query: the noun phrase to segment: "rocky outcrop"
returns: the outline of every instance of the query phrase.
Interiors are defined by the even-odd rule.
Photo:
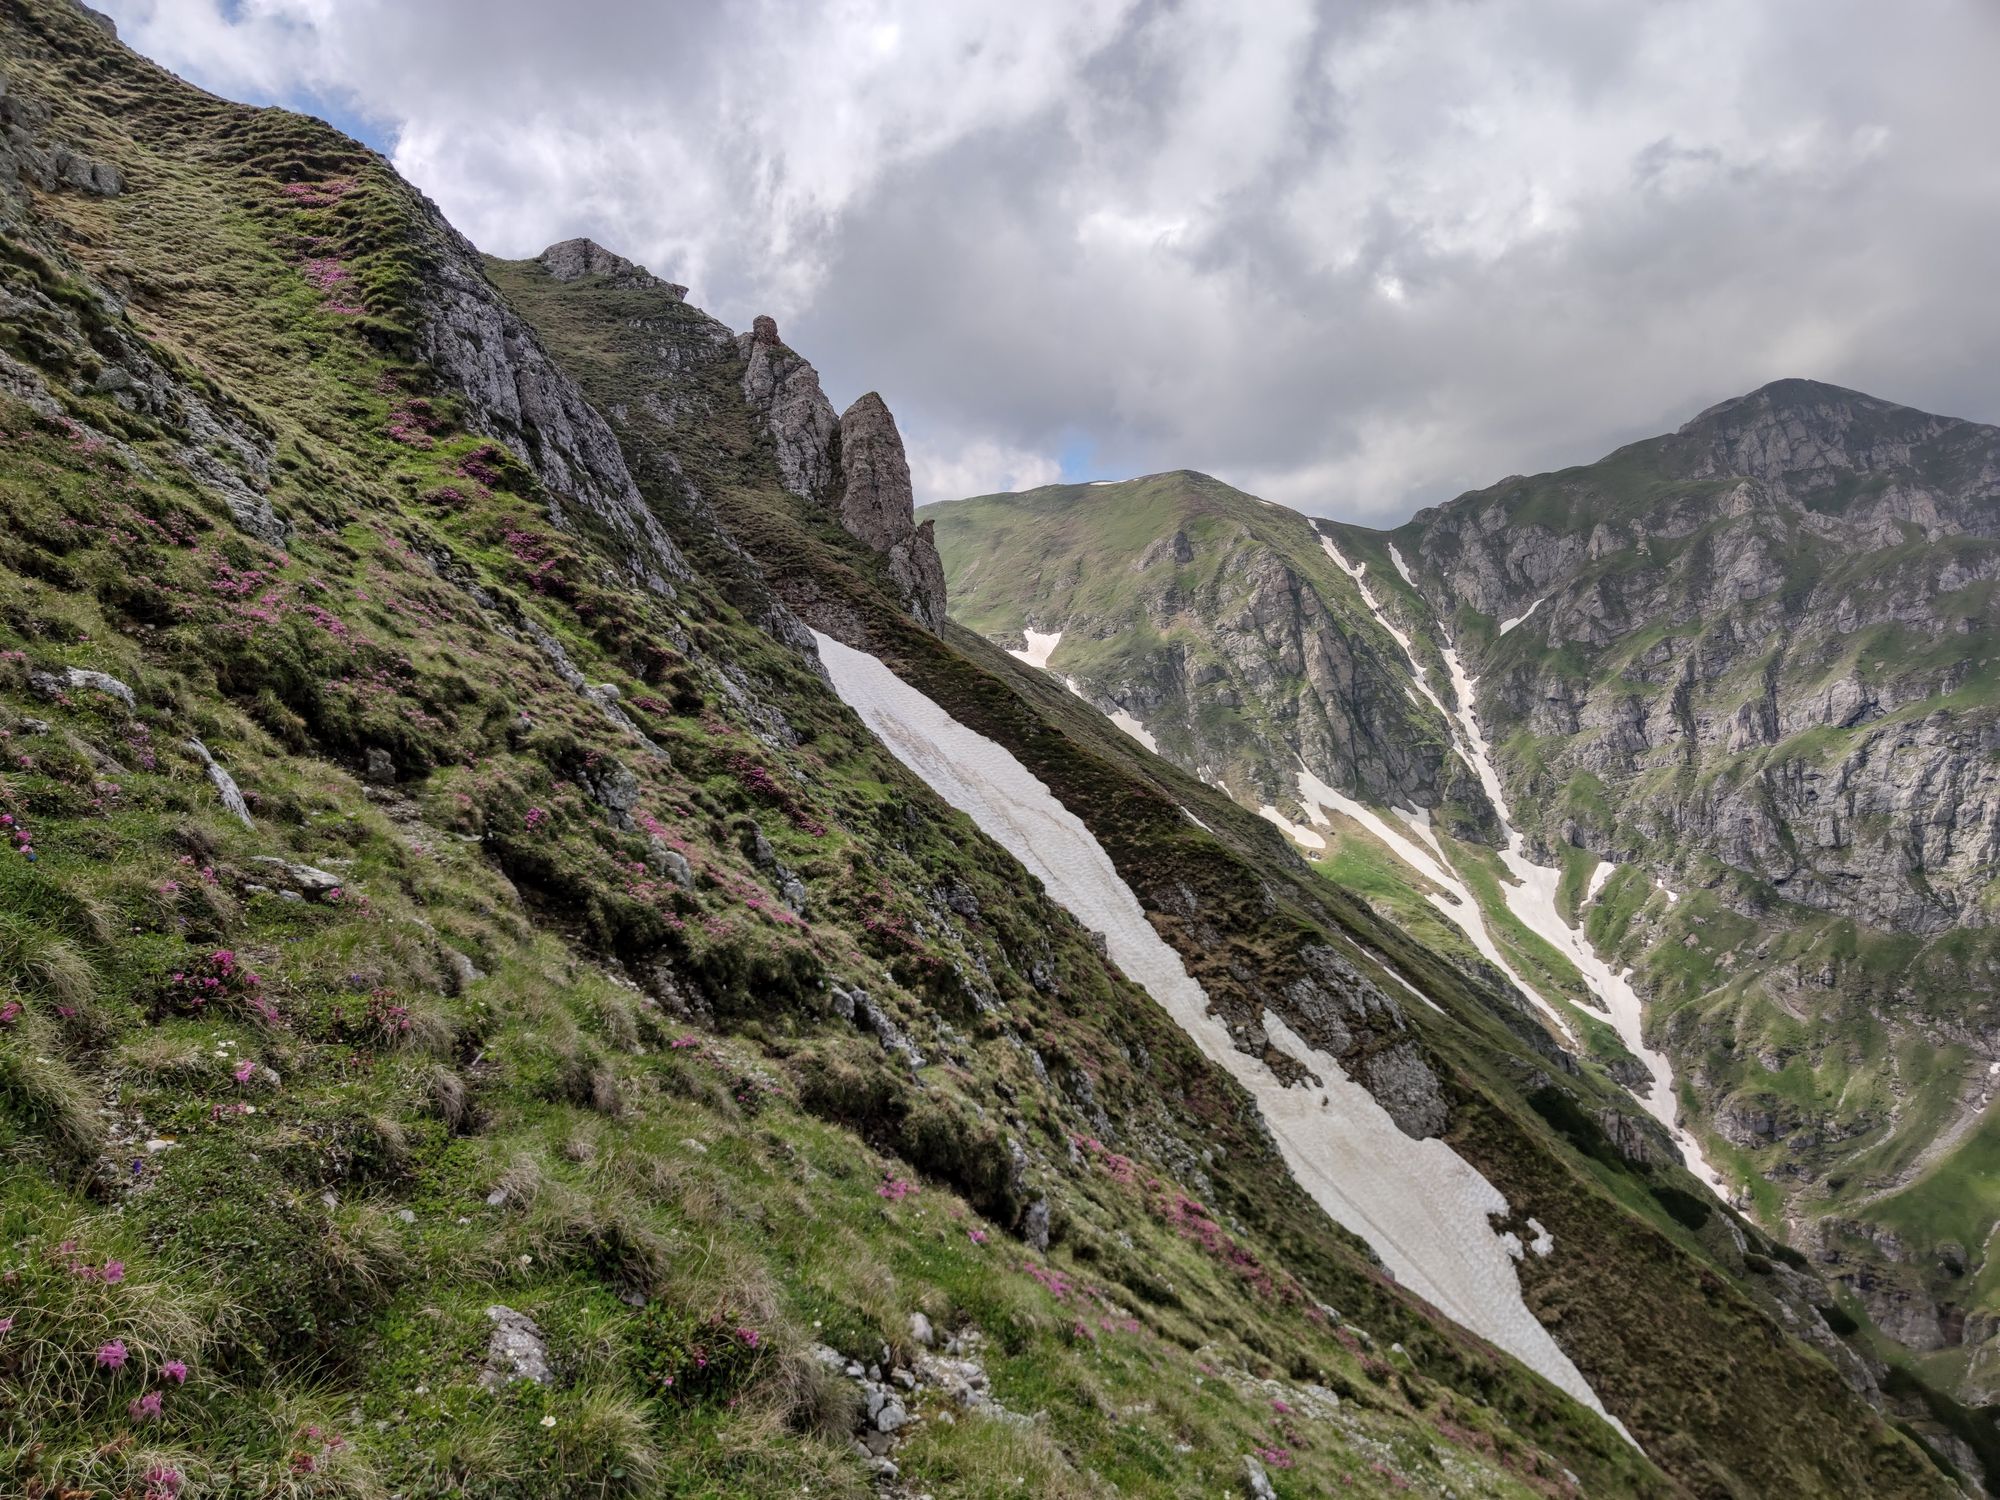
[[[751,331],[739,336],[736,344],[745,364],[741,386],[746,403],[761,417],[774,444],[780,478],[786,489],[803,499],[818,503],[826,500],[839,474],[834,445],[840,423],[821,387],[815,367],[781,342],[775,320],[765,314],[756,317]]]
[[[650,590],[669,598],[693,575],[680,551],[641,496],[613,430],[572,380],[548,355],[532,331],[487,279],[473,247],[426,204],[431,272],[422,285],[420,348],[444,385],[462,398],[467,428],[507,444],[531,467],[548,493],[552,519],[570,529],[603,532],[614,538],[632,576]]]
[[[878,394],[870,392],[857,399],[839,419],[839,447],[842,484],[838,515],[845,530],[887,558],[890,574],[912,613],[931,630],[941,629],[945,621],[946,586],[930,520],[918,525],[914,520],[914,496],[909,467],[895,420]]]
[[[116,165],[93,157],[48,134],[49,111],[40,101],[29,99],[0,75],[0,176],[26,181],[45,191],[72,191],[99,197],[117,197],[124,189],[124,176]]]
[[[887,559],[889,575],[903,603],[928,629],[939,630],[945,621],[945,581],[930,524],[916,525],[910,472],[896,423],[878,394],[868,392],[837,419],[812,365],[782,342],[773,318],[761,314],[736,343],[745,364],[741,384],[745,401],[771,438],[782,485],[803,500],[831,508],[845,531]]]
[[[664,290],[676,300],[684,300],[688,287],[654,276],[643,267],[585,238],[574,238],[549,246],[536,259],[556,281],[571,282],[588,277],[600,277],[616,287]]]

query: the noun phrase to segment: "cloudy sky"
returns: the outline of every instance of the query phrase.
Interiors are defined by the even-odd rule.
[[[877,387],[902,421],[922,499],[1191,466],[1313,513],[1380,522],[1505,475],[1581,462],[1779,375],[1812,376],[1950,414],[2000,421],[2000,6],[1988,0],[1179,0],[716,0],[95,0],[139,49],[217,93],[319,112],[380,147],[486,251],[518,256],[584,233],[693,288],[690,298],[738,328],[765,310],[819,368],[836,403]]]

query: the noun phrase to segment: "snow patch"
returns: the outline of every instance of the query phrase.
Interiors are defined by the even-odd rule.
[[[1660,892],[1665,896],[1670,906],[1678,904],[1680,895],[1668,887],[1662,882],[1656,880],[1655,883]]]
[[[1046,634],[1029,629],[1024,631],[1026,650],[1010,650],[1006,653],[1038,669],[1047,670],[1050,658],[1062,638],[1062,631]]]
[[[1555,1243],[1553,1235],[1537,1219],[1530,1217],[1527,1221],[1527,1226],[1535,1235],[1528,1247],[1537,1257],[1545,1257],[1552,1252]]]
[[[1547,595],[1535,600],[1521,616],[1503,620],[1498,626],[1498,634],[1503,636],[1527,620],[1546,601]]]
[[[1112,723],[1145,746],[1147,750],[1158,753],[1158,745],[1154,736],[1137,718],[1121,708],[1108,715]]]
[[[1377,955],[1370,953],[1386,975],[1411,995],[1438,1014],[1448,1014],[1440,1005],[1405,978]]]
[[[1206,832],[1213,833],[1211,828],[1184,805],[1176,804],[1184,816],[1195,826]]]
[[[1499,948],[1486,924],[1483,910],[1467,886],[1459,879],[1429,828],[1427,815],[1396,810],[1398,817],[1411,824],[1429,846],[1428,851],[1394,828],[1375,811],[1331,787],[1302,767],[1298,774],[1299,795],[1310,816],[1326,810],[1342,813],[1376,837],[1410,868],[1439,889],[1426,894],[1429,902],[1468,937],[1481,956],[1507,976],[1519,991],[1535,1005],[1561,1037],[1573,1043],[1575,1038],[1564,1015],[1521,976]],[[1314,821],[1326,823],[1322,815]]]
[[[1392,541],[1387,548],[1392,563],[1405,583],[1415,587],[1415,581],[1409,568],[1396,546]]]
[[[1610,861],[1601,861],[1591,872],[1587,885],[1583,904],[1588,905],[1594,902],[1604,886],[1615,872],[1617,866]]]
[[[1454,647],[1441,650],[1460,705],[1456,716],[1471,752],[1473,766],[1501,822],[1507,840],[1500,859],[1519,884],[1501,887],[1508,908],[1522,923],[1571,961],[1592,991],[1602,1000],[1624,1045],[1653,1074],[1654,1086],[1637,1101],[1667,1128],[1682,1151],[1690,1170],[1722,1197],[1727,1189],[1692,1134],[1679,1126],[1672,1066],[1663,1055],[1648,1048],[1643,1041],[1643,1004],[1630,982],[1630,970],[1614,972],[1579,929],[1570,926],[1560,915],[1555,896],[1561,873],[1556,867],[1536,864],[1525,855],[1525,838],[1511,823],[1511,813],[1475,712],[1476,682],[1464,671]]]
[[[1211,1059],[1229,1070],[1257,1101],[1290,1171],[1329,1216],[1365,1240],[1399,1280],[1458,1322],[1503,1348],[1601,1415],[1605,1412],[1589,1384],[1525,1305],[1508,1249],[1489,1221],[1509,1211],[1502,1193],[1439,1139],[1411,1140],[1364,1087],[1347,1078],[1336,1059],[1312,1048],[1273,1013],[1264,1013],[1264,1029],[1272,1044],[1317,1075],[1321,1084],[1286,1086],[1261,1059],[1242,1053],[1177,954],[1154,930],[1140,904],[1087,827],[1002,746],[962,726],[874,658],[815,632],[820,654],[837,692],[900,760],[1016,857],[1085,927],[1104,934],[1112,962],[1153,997]]]
[[[1258,814],[1282,830],[1295,841],[1307,848],[1322,851],[1327,847],[1326,839],[1311,828],[1289,820],[1274,806],[1266,804],[1258,807]]]
[[[1321,536],[1322,549],[1333,562],[1353,579],[1365,605],[1401,648],[1412,669],[1415,687],[1445,719],[1449,727],[1452,714],[1429,685],[1426,668],[1417,658],[1411,638],[1387,618],[1379,601],[1365,581],[1366,564],[1351,564],[1328,537]],[[1392,543],[1389,549],[1393,560],[1407,582],[1410,576]]]

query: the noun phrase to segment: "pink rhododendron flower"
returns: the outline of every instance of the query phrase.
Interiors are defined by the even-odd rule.
[[[113,1340],[99,1347],[96,1353],[96,1362],[99,1367],[117,1370],[123,1368],[128,1358],[128,1348],[122,1340]]]
[[[128,1411],[134,1421],[144,1421],[160,1417],[163,1409],[163,1393],[156,1391],[152,1391],[128,1403]]]
[[[184,1384],[188,1374],[188,1367],[184,1362],[177,1359],[167,1361],[162,1365],[161,1369],[164,1376],[173,1380],[177,1384]]]

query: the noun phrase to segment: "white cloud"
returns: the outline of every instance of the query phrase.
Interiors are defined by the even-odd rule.
[[[1061,462],[1047,454],[1009,446],[987,439],[942,444],[925,437],[907,444],[918,505],[984,494],[1029,489],[1056,482],[1061,476]]]
[[[737,327],[770,310],[838,390],[882,389],[911,440],[927,497],[1036,475],[1081,432],[1103,465],[1138,472],[1197,466],[1330,513],[1384,519],[1501,474],[1585,459],[1776,375],[1814,375],[1961,415],[2000,417],[2000,309],[1987,290],[2000,210],[1991,141],[2000,135],[2000,12],[1984,0],[1685,0],[1629,7],[1584,0],[1181,1],[1036,0],[938,5],[912,0],[733,0],[707,8],[602,0],[551,10],[528,0],[100,0],[140,48],[221,92],[319,101],[390,129],[397,163],[487,250],[518,255],[581,232],[645,261]]]

